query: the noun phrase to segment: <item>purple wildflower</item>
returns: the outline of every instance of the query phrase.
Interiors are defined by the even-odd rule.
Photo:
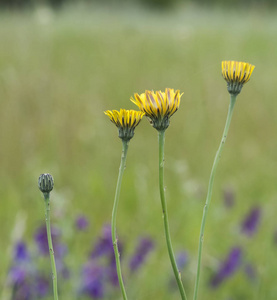
[[[50,283],[48,279],[44,277],[38,272],[33,272],[24,268],[19,266],[16,266],[10,269],[10,278],[13,291],[14,295],[12,299],[15,300],[31,300],[36,299],[47,296],[50,290]]]
[[[40,297],[46,297],[44,296],[48,295],[50,289],[50,285],[49,280],[41,276],[36,276],[34,283],[34,292],[37,298]]]
[[[90,258],[96,258],[104,256],[113,257],[114,257],[114,252],[112,238],[111,230],[111,226],[109,225],[104,225],[102,229],[102,234],[99,238],[95,245],[93,250],[90,255]],[[118,243],[118,248],[121,255],[122,255],[122,250],[123,248],[121,243],[119,241]]]
[[[223,197],[225,206],[228,208],[234,207],[233,206],[235,202],[235,194],[232,188],[228,187],[230,188],[225,188],[223,192]]]
[[[101,257],[101,256],[113,253],[113,247],[111,231],[110,225],[105,225],[102,229],[102,234],[99,238],[95,245],[90,257],[93,258]]]
[[[109,282],[114,286],[119,286],[118,275],[117,276],[116,261],[114,255],[112,259],[110,259],[109,264],[106,269],[106,276]]]
[[[241,264],[242,258],[242,252],[241,248],[236,247],[232,249],[231,250],[226,260],[222,262],[222,263],[218,271],[212,278],[210,283],[213,288],[217,287],[226,279],[232,275],[237,271]]]
[[[153,249],[154,245],[153,240],[147,237],[145,238],[141,238],[133,256],[130,261],[129,266],[132,272],[136,271],[143,263],[145,260],[149,252]]]
[[[176,259],[176,263],[179,271],[181,271],[185,267],[188,262],[188,253],[186,251],[182,251],[178,253],[177,252]],[[169,281],[169,286],[170,290],[174,290],[174,291],[178,289],[178,286],[176,280],[174,276],[171,276],[170,280]]]
[[[18,285],[23,284],[26,279],[28,275],[28,268],[27,264],[29,263],[30,257],[30,256],[25,243],[22,241],[18,241],[14,246],[13,253],[14,263],[11,267],[9,271],[9,277],[12,285]]]
[[[98,299],[103,297],[104,295],[104,268],[96,264],[95,261],[90,260],[83,268],[81,276],[81,288],[80,292],[94,299]]]
[[[15,244],[14,251],[14,261],[18,263],[18,262],[22,262],[30,260],[29,259],[29,254],[26,245],[23,241],[19,241]]]
[[[44,224],[37,229],[35,234],[34,237],[36,243],[40,254],[45,255],[49,255],[49,248],[48,243],[46,226]],[[57,228],[53,227],[51,227],[51,233],[53,245],[55,253],[56,255],[56,247],[58,240],[60,236],[60,232]]]
[[[76,218],[75,222],[75,226],[77,230],[83,231],[87,229],[89,224],[88,220],[84,215],[80,215]]]
[[[64,279],[68,279],[70,275],[69,271],[64,262],[64,257],[67,253],[67,246],[64,244],[60,242],[61,233],[60,230],[55,227],[51,227],[51,233],[54,251],[55,255],[55,259],[57,271],[63,278]],[[49,256],[49,248],[48,243],[46,226],[42,224],[37,230],[34,236],[35,241],[37,245],[39,253],[43,255],[44,256]]]
[[[49,248],[48,243],[46,226],[42,224],[37,230],[34,236],[34,238],[38,248],[40,254],[45,255],[49,255]],[[61,236],[61,233],[59,229],[55,227],[51,227],[51,233],[54,251],[55,253],[55,257],[59,259],[60,258],[64,256],[67,252],[67,247],[59,241]]]
[[[27,276],[27,272],[26,268],[21,265],[17,265],[10,268],[9,273],[9,277],[12,284],[18,285],[22,284],[25,280]]]
[[[183,252],[179,252],[176,256],[176,262],[179,270],[182,270],[188,262],[188,253],[185,251],[181,251]]]
[[[106,265],[104,269],[105,271],[105,279],[107,279],[112,285],[116,286],[119,284],[117,275],[115,258],[113,244],[112,240],[111,227],[110,225],[104,225],[102,229],[102,233],[101,235],[96,242],[94,247],[93,250],[90,255],[90,259],[93,261],[98,258],[103,257],[105,257],[106,261]],[[122,249],[123,249],[122,245],[119,241],[118,244],[118,248],[121,255],[122,257]]]
[[[250,237],[254,235],[257,230],[260,221],[261,213],[261,209],[258,207],[254,207],[245,218],[242,223],[241,226],[241,231],[245,234]]]

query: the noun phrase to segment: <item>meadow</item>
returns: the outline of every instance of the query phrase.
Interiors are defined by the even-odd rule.
[[[277,299],[276,223],[277,205],[277,141],[275,136],[277,131],[276,73],[277,57],[277,11],[254,8],[242,10],[227,10],[188,6],[172,11],[156,11],[133,8],[90,6],[72,6],[56,11],[43,7],[31,11],[17,12],[0,11],[0,191],[1,199],[0,220],[0,286],[6,287],[7,275],[13,259],[12,248],[16,240],[23,240],[33,248],[33,236],[38,226],[44,223],[43,198],[37,187],[38,176],[45,172],[51,173],[56,181],[51,195],[52,223],[62,229],[62,240],[67,246],[66,264],[75,275],[68,281],[59,280],[62,292],[60,299],[90,299],[74,296],[79,280],[78,271],[85,262],[104,225],[109,224],[121,152],[121,144],[116,128],[102,112],[108,109],[137,109],[129,98],[146,90],[163,90],[167,87],[179,89],[183,94],[179,111],[173,116],[166,134],[165,155],[165,182],[173,247],[176,252],[186,251],[189,259],[181,272],[188,298],[192,298],[196,269],[198,238],[210,171],[223,129],[230,98],[221,74],[221,60],[246,61],[256,66],[250,81],[245,86],[238,98],[227,142],[216,175],[212,201],[206,226],[199,300]],[[125,246],[122,258],[130,256],[136,247],[138,236],[149,236],[154,240],[155,247],[139,271],[131,276],[125,263],[122,270],[129,299],[180,299],[177,288],[170,286],[172,272],[165,245],[158,186],[158,154],[157,133],[144,118],[130,143],[126,169],[124,174],[117,220],[117,233]],[[240,267],[217,287],[211,287],[210,280],[233,247],[242,248],[242,262]],[[260,210],[259,224],[253,234],[247,236],[242,229],[243,220],[254,207]],[[90,221],[86,232],[77,233],[74,227],[76,216],[82,214]],[[121,299],[119,288],[115,288],[106,299]],[[232,203],[226,204],[226,193],[231,194]],[[49,264],[41,262],[45,269],[50,272]],[[250,265],[253,273],[244,271]]]

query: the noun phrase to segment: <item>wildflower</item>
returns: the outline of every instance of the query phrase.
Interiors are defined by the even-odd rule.
[[[109,257],[114,256],[113,244],[112,239],[111,229],[110,225],[107,224],[103,226],[101,235],[98,239],[91,254],[90,253],[90,258],[96,258],[104,256],[108,256]]]
[[[129,141],[134,135],[134,131],[135,127],[139,124],[144,114],[144,113],[138,111],[132,110],[130,110],[120,109],[120,111],[114,110],[108,110],[104,112],[110,119],[118,128],[119,136],[121,139],[125,141]]]
[[[107,280],[114,286],[119,286],[119,282],[117,273],[116,264],[116,260],[114,255],[113,257],[111,257],[109,261],[109,265],[107,266],[106,271]]]
[[[105,272],[107,276],[108,281],[114,286],[116,286],[119,284],[118,279],[117,271],[116,267],[116,263],[112,238],[111,226],[109,225],[104,225],[102,229],[102,233],[101,235],[98,239],[95,245],[93,250],[90,255],[90,259],[94,260],[101,257],[105,257],[107,265],[105,269]],[[121,258],[122,256],[122,252],[123,248],[122,244],[119,240],[118,243],[118,249],[121,254]]]
[[[28,300],[37,299],[45,296],[49,293],[50,287],[50,283],[48,279],[44,277],[41,273],[36,267],[32,260],[29,252],[26,245],[23,241],[20,241],[15,244],[13,251],[14,253],[14,257],[13,264],[9,271],[9,283],[13,292],[13,300]]]
[[[47,232],[46,227],[42,225],[43,226],[38,227],[34,235],[34,239],[36,243],[39,253],[44,256],[49,255],[49,250],[47,236]],[[55,253],[58,257],[60,257],[64,255],[64,249],[61,245],[59,241],[60,237],[61,237],[61,233],[59,229],[55,227],[51,227],[51,236],[53,241]]]
[[[243,221],[241,227],[241,231],[249,237],[254,235],[257,230],[258,225],[259,225],[261,214],[261,209],[258,207],[254,207],[249,213]]]
[[[17,285],[22,285],[26,279],[28,274],[28,269],[27,267],[30,259],[30,255],[26,245],[23,241],[19,241],[14,245],[13,254],[13,260],[14,264],[11,267],[9,271],[9,277],[12,284]]]
[[[79,215],[76,219],[75,224],[76,229],[81,230],[79,231],[83,231],[86,230],[89,224],[89,222],[87,218],[83,215]]]
[[[56,265],[59,275],[60,273],[65,280],[69,277],[69,271],[64,262],[64,258],[68,251],[67,246],[60,241],[61,236],[61,232],[58,228],[54,227],[51,227],[51,234],[56,260]],[[34,239],[37,246],[38,252],[43,256],[47,256],[49,253],[48,241],[47,236],[47,231],[45,227],[44,226],[40,226],[36,231],[34,235]]]
[[[198,262],[197,269],[196,280],[193,299],[196,300],[197,299],[199,284],[201,266],[201,260],[203,243],[203,239],[206,220],[207,215],[211,200],[214,181],[216,171],[222,152],[224,145],[225,145],[229,129],[231,122],[235,104],[237,96],[240,92],[244,83],[248,82],[255,67],[250,64],[242,62],[228,61],[222,61],[222,73],[223,77],[227,82],[227,89],[230,95],[230,102],[226,121],[221,141],[218,149],[215,156],[213,165],[210,176],[207,195],[205,205],[205,207],[202,219],[199,239],[198,256]]]
[[[181,272],[185,267],[188,263],[188,253],[185,251],[181,251],[176,254],[176,262],[179,272]],[[178,287],[176,283],[176,281],[173,276],[169,281],[169,289],[173,291],[175,291]]]
[[[36,276],[36,277],[33,283],[34,287],[34,292],[37,297],[37,298],[42,297],[43,297],[47,296],[50,290],[50,283],[48,279],[40,275],[41,276]]]
[[[153,249],[154,245],[153,241],[149,238],[145,237],[146,238],[141,238],[133,256],[130,261],[129,266],[132,272],[136,271],[143,263],[145,260],[150,251]]]
[[[20,285],[24,282],[27,276],[27,271],[25,267],[26,266],[20,265],[14,265],[14,266],[10,268],[9,272],[9,276],[10,280],[13,284]]]
[[[177,266],[171,241],[166,200],[164,190],[165,192],[164,183],[164,154],[165,132],[170,123],[170,118],[179,108],[181,95],[179,90],[174,91],[174,89],[166,88],[165,92],[159,91],[155,92],[146,90],[145,93],[140,94],[136,94],[130,100],[139,107],[139,108],[146,116],[150,120],[150,124],[158,131],[159,155],[159,181],[160,197],[162,209],[166,243],[173,271],[180,291],[181,297],[183,300],[187,299],[181,278]]]
[[[226,260],[222,262],[222,263],[218,271],[213,277],[210,283],[213,288],[217,287],[226,279],[231,276],[237,271],[240,266],[242,262],[242,252],[241,248],[236,247],[232,249],[231,250]]]
[[[248,63],[243,62],[231,61],[222,61],[222,73],[223,77],[227,82],[227,88],[229,93],[233,95],[237,95],[239,94],[241,90],[243,85],[247,82],[248,82],[255,67],[255,66]]]
[[[28,251],[27,248],[26,244],[22,241],[18,241],[15,245],[14,252],[14,261],[18,263],[21,262],[25,262],[29,260],[29,256],[30,256]]]
[[[188,253],[185,251],[181,251],[183,252],[179,252],[176,257],[176,262],[179,269],[180,270],[184,268],[188,262]]]
[[[145,113],[153,127],[159,131],[164,130],[169,126],[170,121],[170,117],[178,110],[180,103],[180,99],[182,95],[179,90],[174,91],[174,89],[166,88],[165,92],[157,91],[156,92],[147,90],[140,95],[136,93],[132,99],[131,97],[131,101],[138,106],[141,111]]]
[[[94,299],[99,299],[103,298],[104,294],[104,271],[103,267],[99,266],[95,262],[90,260],[89,262],[84,265],[81,276],[81,288],[80,293],[88,296]]]
[[[137,111],[131,110],[127,110],[121,109],[119,112],[115,110],[111,111],[109,110],[104,112],[110,119],[118,128],[119,136],[122,141],[122,151],[118,177],[115,194],[114,202],[112,212],[111,228],[112,244],[114,252],[115,258],[115,268],[117,272],[118,280],[121,289],[122,295],[124,300],[127,300],[127,297],[125,289],[121,272],[119,248],[118,245],[118,238],[116,232],[116,217],[118,205],[121,186],[124,170],[126,166],[127,153],[130,139],[134,136],[134,132],[135,128],[140,122],[144,114],[145,113]]]

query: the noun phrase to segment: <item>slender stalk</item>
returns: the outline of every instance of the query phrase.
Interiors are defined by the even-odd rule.
[[[120,286],[123,297],[124,300],[127,300],[127,296],[125,290],[122,276],[121,272],[120,261],[120,256],[118,248],[118,240],[116,236],[116,217],[118,205],[121,186],[122,179],[126,163],[127,154],[128,148],[128,143],[130,142],[122,140],[123,146],[120,165],[119,172],[116,189],[114,203],[112,213],[112,223],[111,227],[112,233],[112,238],[115,256],[116,262],[117,273]]]
[[[220,159],[223,148],[226,141],[227,136],[231,121],[234,107],[236,100],[236,95],[231,95],[228,113],[225,126],[220,144],[215,156],[214,162],[212,168],[209,181],[207,196],[205,204],[203,211],[203,214],[201,226],[199,239],[198,256],[198,261],[196,279],[194,293],[193,300],[197,300],[198,291],[200,276],[201,265],[202,249],[204,237],[204,231],[206,220],[207,215],[209,207],[211,201],[212,191],[214,180],[216,170],[218,163]]]
[[[159,181],[160,195],[163,214],[164,225],[166,241],[169,255],[174,274],[178,285],[182,300],[187,300],[187,299],[183,285],[181,279],[181,275],[178,269],[174,255],[171,240],[169,226],[167,208],[165,196],[164,183],[164,148],[165,136],[165,132],[166,131],[162,130],[158,132],[159,152]]]
[[[48,192],[44,193],[42,194],[44,194],[45,204],[45,218],[46,222],[47,236],[49,249],[51,265],[52,270],[53,290],[54,296],[54,300],[58,300],[58,296],[57,279],[57,274],[55,262],[54,251],[53,247],[51,234],[50,219],[50,193]]]

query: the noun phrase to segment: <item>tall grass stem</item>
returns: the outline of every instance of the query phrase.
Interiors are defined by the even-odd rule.
[[[124,285],[121,271],[120,260],[120,256],[118,248],[118,240],[116,234],[116,218],[118,205],[121,186],[124,170],[126,166],[126,161],[129,141],[122,140],[123,146],[121,158],[121,164],[120,162],[119,172],[116,189],[114,203],[112,213],[112,223],[111,227],[112,235],[112,239],[115,256],[116,262],[116,267],[117,271],[118,279],[123,297],[124,300],[127,300],[127,297]]]
[[[220,144],[215,156],[214,162],[212,168],[209,181],[207,196],[205,204],[203,211],[203,215],[202,219],[199,239],[198,256],[197,270],[195,286],[193,300],[197,300],[199,284],[201,267],[201,263],[202,251],[204,236],[204,230],[208,211],[209,207],[211,201],[212,191],[214,180],[216,169],[218,165],[224,145],[226,141],[227,136],[231,121],[236,100],[236,95],[231,94],[230,98],[230,102],[228,112],[225,126]]]
[[[159,153],[159,185],[161,202],[163,214],[164,227],[167,246],[170,259],[172,267],[178,286],[182,299],[183,300],[187,300],[186,294],[181,280],[181,275],[178,269],[174,255],[171,240],[169,227],[168,216],[166,201],[165,197],[164,178],[164,152],[165,134],[165,130],[162,130],[158,131]]]
[[[51,265],[52,271],[53,291],[54,296],[54,300],[58,300],[58,293],[57,278],[57,274],[55,262],[54,251],[53,247],[51,234],[50,217],[50,193],[48,192],[46,192],[42,194],[44,194],[45,204],[45,217],[46,223],[47,235],[49,250]]]

